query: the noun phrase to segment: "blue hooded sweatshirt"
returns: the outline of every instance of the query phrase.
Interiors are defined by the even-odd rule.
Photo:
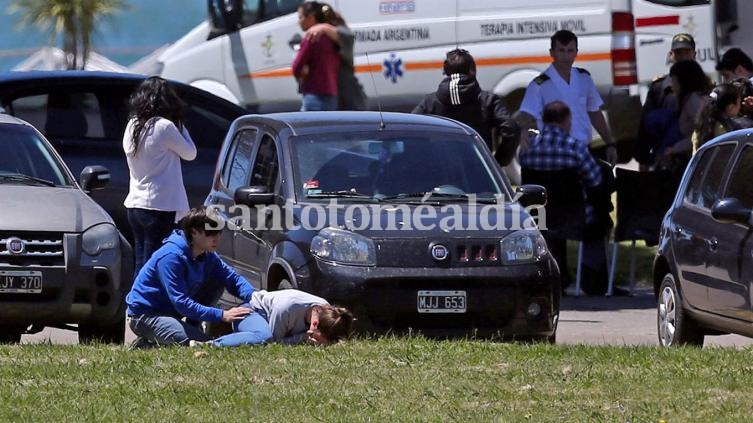
[[[193,299],[209,284],[214,285],[221,283],[231,293],[248,302],[255,289],[250,282],[238,274],[229,266],[224,263],[216,253],[204,253],[195,258],[182,230],[175,230],[154,253],[138,274],[131,290],[126,299],[129,316],[138,315],[180,315],[196,321],[221,322],[223,309],[202,305]]]

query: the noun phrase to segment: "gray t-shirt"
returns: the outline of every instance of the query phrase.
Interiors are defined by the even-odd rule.
[[[262,311],[266,314],[273,336],[274,342],[285,344],[297,344],[303,341],[309,326],[306,322],[306,314],[310,307],[317,305],[328,305],[328,301],[314,295],[295,289],[286,289],[278,291],[269,292],[264,290],[257,290],[252,295],[250,304],[253,309]]]

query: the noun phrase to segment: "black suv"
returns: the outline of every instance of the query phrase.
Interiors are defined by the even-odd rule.
[[[660,345],[667,346],[689,344],[702,346],[705,336],[732,333],[753,337],[753,307],[751,303],[753,275],[753,185],[750,181],[753,170],[753,130],[741,130],[724,135],[703,146],[694,157],[689,165],[672,206],[665,216],[661,230],[659,247],[654,266],[654,287],[658,304],[657,323]]]
[[[519,203],[511,201],[514,193],[483,141],[469,127],[447,119],[398,113],[355,112],[310,112],[244,116],[234,122],[225,140],[206,205],[215,207],[225,219],[219,253],[258,287],[271,290],[295,287],[324,297],[332,302],[352,307],[363,329],[417,329],[428,335],[489,334],[554,341],[560,304],[559,270],[523,204],[545,204],[546,192],[541,186],[521,186]]]

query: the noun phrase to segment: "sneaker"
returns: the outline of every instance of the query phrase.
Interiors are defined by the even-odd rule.
[[[148,349],[156,347],[157,345],[151,341],[143,337],[136,337],[130,344],[128,348],[129,350],[144,349]]]

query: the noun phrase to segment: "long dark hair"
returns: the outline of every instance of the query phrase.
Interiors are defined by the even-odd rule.
[[[673,63],[669,73],[671,77],[675,77],[680,87],[681,93],[674,93],[677,97],[680,111],[687,98],[694,92],[699,92],[703,94],[708,94],[712,86],[711,82],[704,72],[700,65],[694,60],[687,60]]]
[[[344,25],[344,21],[340,15],[334,11],[334,10],[329,4],[316,1],[306,1],[299,6],[302,12],[306,16],[313,15],[316,22],[319,23],[328,23],[337,26],[341,21]]]
[[[173,122],[180,131],[184,126],[184,103],[164,78],[153,76],[144,80],[129,98],[129,118],[134,120],[132,135],[132,141],[135,155],[137,151],[143,135],[153,124],[153,118],[160,117],[167,119]]]
[[[721,123],[725,131],[729,131],[734,129],[738,129],[732,120],[727,117],[725,113],[727,106],[736,104],[740,99],[741,96],[740,89],[731,83],[723,83],[716,87],[709,96],[709,100],[703,110],[698,120],[698,130],[699,146],[714,137],[714,129],[716,122]]]

